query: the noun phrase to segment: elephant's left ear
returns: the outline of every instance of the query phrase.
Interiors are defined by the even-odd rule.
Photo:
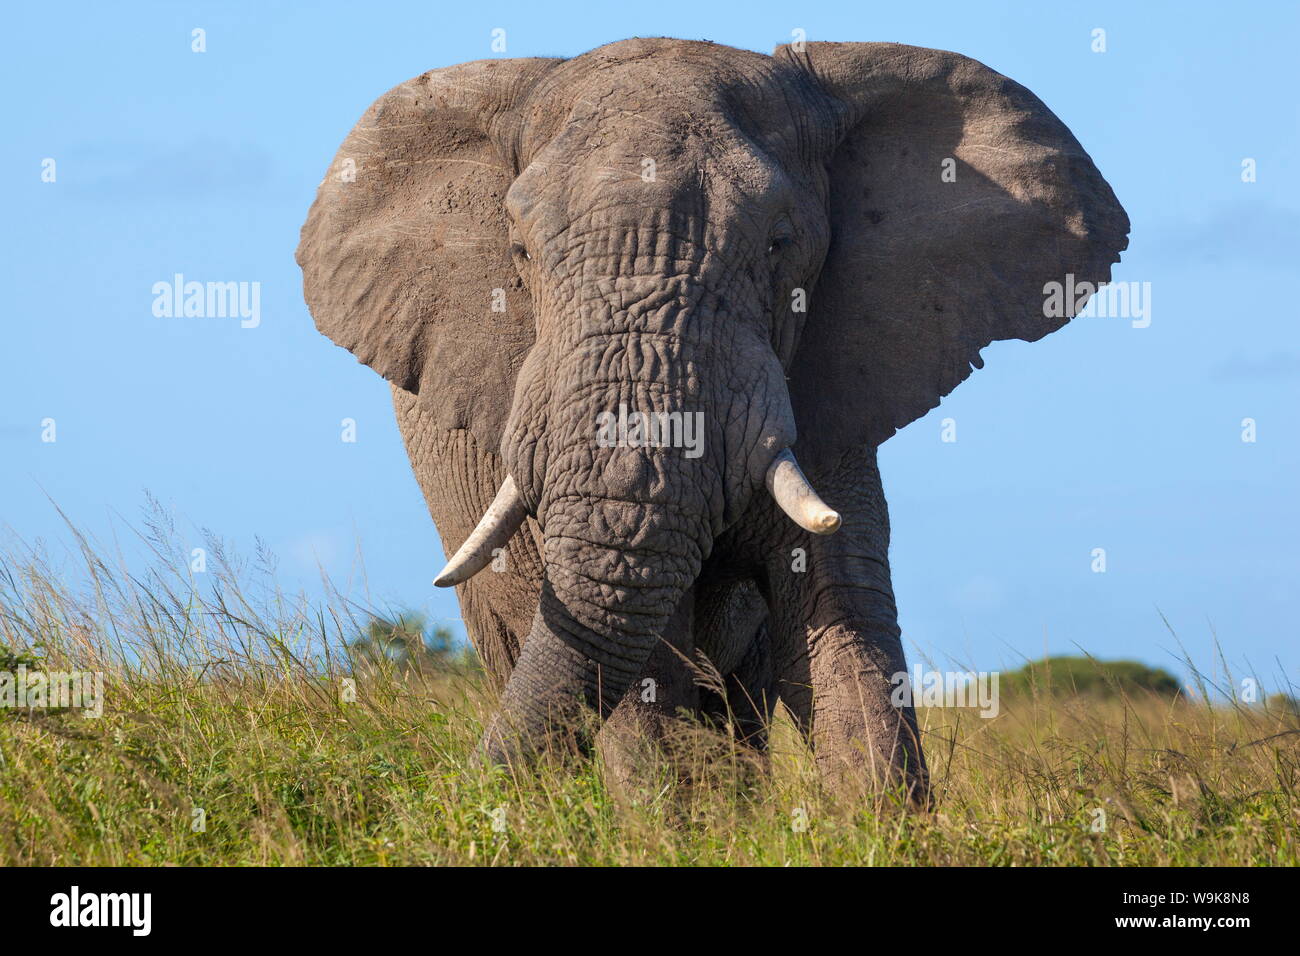
[[[807,43],[802,51],[780,46],[775,59],[813,77],[841,119],[828,160],[832,240],[819,282],[812,292],[801,348],[791,371],[791,388],[800,431],[837,432],[846,443],[879,443],[932,408],[982,363],[979,351],[994,340],[1017,338],[1032,341],[1065,325],[1083,299],[1056,310],[1048,285],[1105,281],[1127,243],[1128,217],[1085,151],[1061,121],[1031,92],[978,62],[954,53],[886,43]]]

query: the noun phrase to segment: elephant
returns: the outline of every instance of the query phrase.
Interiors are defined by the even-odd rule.
[[[635,746],[658,740],[681,714],[725,716],[736,737],[758,748],[778,700],[810,743],[823,781],[925,805],[930,784],[914,710],[890,696],[906,666],[889,570],[889,521],[876,448],[984,365],[979,352],[996,339],[1036,340],[1066,324],[1084,299],[1059,314],[1043,307],[1050,282],[1105,283],[1127,242],[1128,216],[1072,132],[1031,92],[979,62],[955,53],[883,42],[801,42],[764,54],[702,41],[636,37],[569,58],[499,58],[434,69],[381,95],[349,134],[319,187],[296,249],[307,304],[319,331],[389,381],[399,430],[449,562],[434,583],[456,587],[468,635],[501,694],[477,753],[484,765],[525,765],[553,747],[596,747],[608,733]]]

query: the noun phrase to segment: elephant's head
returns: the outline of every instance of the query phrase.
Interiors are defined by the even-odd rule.
[[[834,532],[840,520],[804,479],[791,448],[813,476],[855,447],[877,444],[930,409],[980,364],[979,350],[997,338],[1037,339],[1067,321],[1043,315],[1044,285],[1072,273],[1079,282],[1105,280],[1125,243],[1128,220],[1086,153],[1059,120],[1026,89],[965,56],[892,44],[812,43],[768,56],[705,43],[648,39],[623,41],[574,58],[482,61],[429,72],[378,99],[345,142],[304,227],[299,253],[308,301],[320,330],[423,403],[440,427],[467,429],[482,448],[499,449],[508,476],[487,515],[438,581],[463,582],[532,513],[543,532],[546,568],[540,608],[502,707],[530,733],[577,700],[609,708],[620,698],[719,537],[770,492],[793,520],[814,533]],[[610,425],[621,411],[666,428],[676,447],[650,447]],[[498,756],[506,741],[501,730],[489,745]]]

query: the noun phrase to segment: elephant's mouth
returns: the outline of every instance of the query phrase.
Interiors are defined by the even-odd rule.
[[[527,509],[512,476],[507,475],[493,501],[476,527],[433,582],[438,587],[448,587],[464,583],[491,563],[496,552],[505,546],[527,517]],[[783,512],[800,527],[812,533],[824,535],[834,533],[841,525],[841,516],[823,501],[801,470],[791,450],[786,447],[774,457],[765,472],[765,486]]]

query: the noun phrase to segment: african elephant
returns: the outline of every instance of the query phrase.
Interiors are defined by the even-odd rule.
[[[931,408],[981,364],[980,350],[996,339],[1036,340],[1069,321],[1043,308],[1047,282],[1105,282],[1127,241],[1128,220],[1112,191],[1069,130],[1028,90],[964,55],[887,43],[805,43],[765,55],[704,42],[631,38],[570,59],[496,59],[432,70],[383,94],[346,138],[311,207],[297,251],[307,302],[319,330],[390,381],[400,432],[450,561],[436,583],[456,585],[470,639],[504,691],[480,748],[488,763],[527,758],[563,736],[589,742],[592,711],[652,737],[678,709],[722,708],[721,688],[701,689],[685,659],[703,653],[724,680],[733,726],[754,740],[778,698],[810,736],[824,777],[927,799],[928,777],[912,709],[891,703],[891,676],[906,671],[888,565],[889,526],[875,448]]]

